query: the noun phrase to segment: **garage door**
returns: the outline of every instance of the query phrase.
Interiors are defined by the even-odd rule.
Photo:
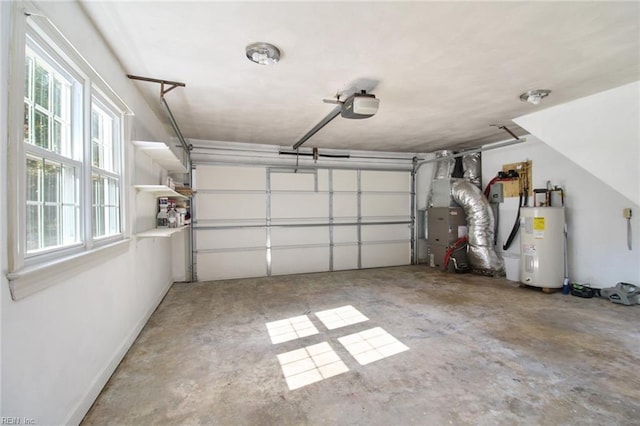
[[[194,186],[195,274],[199,281],[378,267],[409,264],[411,260],[411,177],[410,172],[328,169],[304,170],[297,171],[267,167],[249,167],[198,165],[194,173]]]

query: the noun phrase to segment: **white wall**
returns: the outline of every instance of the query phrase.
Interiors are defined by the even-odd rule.
[[[621,281],[640,285],[640,264],[639,260],[640,242],[640,207],[566,157],[530,134],[524,144],[484,152],[482,159],[483,187],[506,164],[528,160],[532,161],[533,188],[544,188],[548,180],[564,188],[566,193],[566,211],[569,230],[569,272],[571,280],[603,288],[610,287]],[[509,234],[515,218],[518,198],[508,198],[500,207],[500,222],[497,248],[501,249]],[[519,238],[517,238],[504,256],[509,278],[518,280]],[[621,216],[624,207],[632,207],[633,251],[627,250],[626,233],[626,220]],[[609,173],[617,173],[611,168]]]
[[[111,255],[98,265],[93,264],[55,285],[19,301],[12,301],[7,280],[7,218],[3,213],[0,229],[2,257],[2,271],[0,275],[2,375],[1,394],[1,416],[33,418],[37,424],[78,424],[171,284],[170,239],[132,239],[126,250],[117,255]],[[164,124],[152,113],[109,50],[75,2],[44,2],[37,4],[42,10],[136,113],[134,129],[135,136],[140,139],[168,140]],[[4,206],[9,188],[6,183],[7,149],[7,80],[6,75],[9,53],[7,38],[10,21],[6,13],[11,3],[1,1],[0,6],[1,51],[0,58],[0,160],[0,189]],[[122,195],[129,203],[128,223],[134,231],[153,226],[154,200],[129,189]],[[147,159],[142,158],[132,161],[134,150],[129,143],[126,150],[132,183],[158,183],[164,172]],[[136,219],[138,211],[143,218]]]
[[[517,124],[597,177],[636,204],[640,204],[640,124],[640,81],[639,81],[514,119]]]

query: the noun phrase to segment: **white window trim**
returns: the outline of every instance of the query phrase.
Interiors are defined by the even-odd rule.
[[[58,283],[94,265],[95,260],[102,262],[127,250],[130,243],[129,215],[127,190],[130,177],[126,149],[130,140],[128,132],[130,128],[129,116],[133,115],[132,111],[73,46],[47,18],[37,12],[37,8],[30,1],[12,7],[12,30],[10,60],[8,124],[8,206],[7,210],[9,230],[8,235],[8,262],[9,270],[6,276],[9,281],[12,298],[18,300]],[[80,185],[80,192],[85,201],[81,205],[81,226],[85,241],[72,246],[38,256],[26,256],[25,176],[26,170],[25,159],[26,154],[23,139],[24,67],[27,36],[28,32],[56,51],[56,56],[60,56],[68,67],[84,79],[83,96],[84,117],[91,117],[91,96],[96,96],[104,103],[106,99],[120,114],[120,149],[122,153],[120,167],[120,186],[121,232],[117,235],[93,239],[91,220],[91,152],[84,143],[84,164]],[[81,131],[85,141],[91,138],[90,121],[85,121]]]

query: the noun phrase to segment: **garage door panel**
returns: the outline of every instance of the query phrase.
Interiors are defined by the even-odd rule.
[[[203,281],[241,278],[261,277],[266,275],[266,250],[259,251],[235,251],[231,252],[197,253],[197,264],[198,280]]]
[[[329,271],[329,247],[323,248],[305,248],[283,249],[273,249],[271,254],[272,262],[272,275],[282,275],[299,273],[320,272]]]
[[[392,266],[406,265],[410,263],[411,250],[410,243],[371,244],[362,244],[362,267],[366,268]]]
[[[357,226],[335,226],[333,230],[334,239],[334,243],[338,244],[341,243],[357,243]]]
[[[411,175],[406,172],[376,171],[361,171],[361,191],[388,191],[411,192]]]
[[[357,218],[358,211],[357,210],[357,193],[333,193],[333,214],[334,218]]]
[[[400,224],[398,225],[363,225],[361,233],[363,242],[382,241],[411,240],[411,229],[408,224]]]
[[[333,191],[357,191],[357,171],[351,170],[333,170],[332,180],[333,182]]]
[[[357,269],[358,255],[358,248],[356,243],[352,245],[342,246],[334,246],[333,265],[333,270],[342,270]]]
[[[329,234],[328,227],[297,227],[295,228],[273,228],[271,231],[271,243],[273,247],[278,246],[294,245],[323,244],[329,244]]]
[[[264,220],[266,217],[265,194],[199,194],[195,199],[196,205],[196,212],[198,220],[215,220],[260,219]]]
[[[328,194],[324,193],[314,193],[310,194],[300,193],[284,194],[280,193],[272,194],[271,205],[271,218],[324,218],[328,219],[329,214],[328,201]]]
[[[272,172],[270,175],[270,187],[272,191],[284,190],[299,191],[314,191],[316,184],[316,173],[282,173]]]
[[[409,193],[389,194],[383,194],[363,193],[361,201],[362,211],[363,217],[388,217],[393,216],[406,217],[406,218],[410,217],[411,205],[411,197]]]
[[[209,230],[202,230],[197,233],[197,243],[199,247],[216,250],[228,248],[249,248],[262,247],[266,248],[266,230],[262,228],[247,228],[243,229],[231,229]]]
[[[197,189],[202,190],[266,190],[266,171],[264,167],[244,167],[222,166],[200,166],[195,171]]]

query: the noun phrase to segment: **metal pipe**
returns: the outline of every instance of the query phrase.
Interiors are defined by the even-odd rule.
[[[423,161],[418,164],[418,169],[423,165],[439,161],[450,158],[455,158],[467,155],[473,153],[483,152],[491,150],[505,147],[513,145],[520,143],[526,142],[526,137],[517,139],[494,145],[463,151],[449,156],[445,156],[431,159]]]
[[[310,138],[316,133],[330,122],[340,114],[342,109],[341,105],[335,108],[325,117],[309,131],[296,143],[293,145],[293,149],[297,149]]]
[[[196,231],[201,230],[203,231],[216,230],[243,229],[248,228],[295,228],[341,226],[356,226],[360,225],[365,226],[388,225],[411,225],[411,221],[380,221],[376,222],[362,222],[320,223],[298,224],[272,224],[268,225],[264,224],[254,225],[233,225],[211,226],[198,226],[194,228]]]
[[[416,221],[417,217],[417,209],[416,190],[417,184],[416,180],[417,172],[417,157],[414,157],[413,162],[413,167],[411,173],[411,222],[412,226],[411,241],[411,260],[412,264],[418,264],[417,241],[417,225]]]
[[[191,151],[192,147],[187,144],[181,132],[169,106],[165,98],[161,96],[161,101],[167,110],[170,122],[185,152],[185,154],[189,162],[187,165],[188,170],[190,167],[190,157],[189,152]]]

